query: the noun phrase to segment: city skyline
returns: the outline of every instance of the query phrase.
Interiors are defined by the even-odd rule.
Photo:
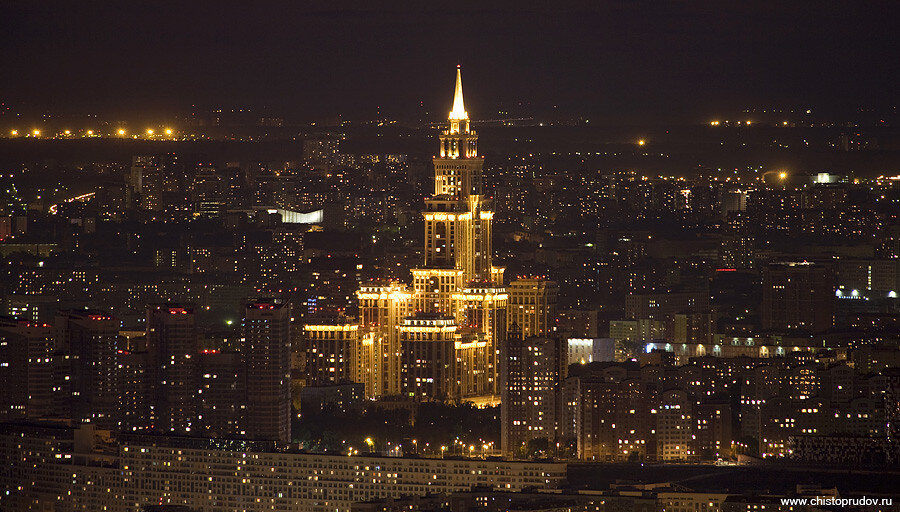
[[[870,105],[891,101],[892,59],[863,51],[889,39],[884,4],[803,6],[756,1],[707,9],[695,4],[605,3],[570,7],[455,5],[223,6],[213,14],[204,6],[87,6],[78,12],[12,3],[14,30],[0,38],[15,64],[10,69],[19,81],[55,72],[73,84],[29,114],[23,104],[46,95],[48,84],[0,86],[18,99],[0,106],[0,385],[0,510],[138,512],[453,512],[530,510],[536,512],[801,512],[895,510],[900,463],[900,143],[894,107],[859,107],[846,85],[863,89]],[[199,94],[207,102],[277,100],[263,107],[183,106]],[[803,107],[733,107],[745,102],[797,102]],[[28,31],[44,13],[53,21]]]

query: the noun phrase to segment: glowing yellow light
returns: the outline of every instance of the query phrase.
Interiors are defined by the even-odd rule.
[[[33,133],[34,136],[40,136],[41,133],[40,130],[35,129],[32,133]]]
[[[641,146],[645,145],[646,141],[642,139],[638,141],[638,145]]]
[[[779,175],[780,179],[785,179],[787,177],[787,173],[785,172],[781,172]]]
[[[453,107],[449,115],[449,120],[468,120],[468,116],[465,110],[463,97],[461,75],[461,71],[460,66],[457,66],[457,77],[454,98]]]
[[[18,135],[18,131],[16,130],[12,130],[11,133],[12,136],[16,136]]]
[[[69,135],[71,133],[70,130],[66,130],[63,132],[67,135]]]
[[[783,125],[786,126],[788,125],[788,121],[783,121]]]
[[[116,132],[121,136],[124,136],[126,133],[124,129],[120,129]]]
[[[88,130],[87,133],[90,137],[91,136],[94,134],[94,131],[92,130]]]
[[[747,120],[746,123],[747,125],[751,125],[751,121],[749,120]]]
[[[154,134],[154,130],[152,129],[147,129],[147,134],[152,136]]]
[[[167,129],[169,128],[165,129],[165,134],[167,135],[171,135],[173,133],[172,129]]]

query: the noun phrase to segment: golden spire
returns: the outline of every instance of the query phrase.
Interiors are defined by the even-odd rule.
[[[468,116],[464,106],[462,87],[461,72],[460,65],[457,65],[457,73],[455,93],[454,97],[453,108],[449,115],[449,120],[467,120]]]

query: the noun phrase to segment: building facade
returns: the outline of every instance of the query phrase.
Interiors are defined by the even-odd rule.
[[[290,377],[291,340],[290,331],[290,304],[278,299],[259,299],[248,302],[245,307],[243,356],[245,360],[246,388],[248,397],[244,424],[249,438],[274,440],[285,442],[290,441],[290,408],[291,400]]]
[[[133,511],[149,505],[187,506],[199,511],[229,510],[299,512],[349,512],[353,503],[374,499],[465,491],[475,486],[521,491],[526,488],[555,488],[566,475],[566,464],[517,462],[477,459],[437,459],[311,454],[277,450],[272,442],[145,435],[121,435],[117,438],[91,427],[73,429],[64,427],[0,424],[0,485],[11,492],[0,495],[0,510],[86,510]]]
[[[366,284],[357,291],[359,321],[354,354],[342,344],[340,358],[357,367],[342,372],[366,385],[366,396],[373,397],[402,395],[418,399],[455,399],[499,394],[498,354],[507,329],[506,313],[508,297],[503,279],[504,268],[493,265],[492,233],[493,211],[490,198],[484,190],[482,177],[483,157],[478,155],[477,134],[471,127],[463,100],[461,72],[457,69],[453,107],[448,116],[448,127],[439,134],[439,150],[433,161],[435,175],[433,195],[426,199],[423,214],[425,237],[423,265],[411,269],[411,284],[395,281]],[[304,341],[311,344],[332,326],[318,324]],[[421,315],[440,317],[439,325]],[[320,355],[326,359],[337,356],[331,351]]]

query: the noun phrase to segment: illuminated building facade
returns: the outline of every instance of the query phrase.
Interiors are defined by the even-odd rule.
[[[339,383],[356,379],[355,370],[357,365],[358,325],[351,323],[350,319],[343,317],[336,321],[326,324],[309,324],[304,326],[304,336],[306,355],[306,384],[312,386],[319,386]]]
[[[0,469],[0,485],[10,491],[0,495],[0,510],[102,510],[120,512],[139,510],[152,505],[168,507],[187,507],[193,510],[224,510],[300,512],[317,511],[350,512],[356,503],[376,499],[466,491],[478,485],[515,492],[525,489],[554,489],[562,484],[566,474],[566,464],[550,462],[524,462],[476,459],[438,459],[367,456],[353,457],[337,454],[313,454],[275,449],[274,442],[133,434],[112,437],[109,432],[83,426],[78,430],[59,426],[6,424],[0,424],[0,459],[6,463]]]
[[[455,319],[451,317],[433,313],[420,313],[414,316],[405,318],[399,327],[402,349],[401,364],[402,387],[405,393],[420,399],[434,398],[443,399],[453,396],[458,396],[457,383],[456,339],[457,327]]]
[[[490,198],[485,195],[482,183],[483,158],[478,155],[476,131],[472,130],[463,99],[461,75],[458,68],[453,108],[448,117],[449,126],[439,134],[440,152],[434,159],[435,182],[433,195],[424,202],[425,241],[423,266],[412,269],[411,287],[397,281],[362,287],[357,293],[360,315],[360,339],[369,342],[375,355],[374,375],[364,377],[371,381],[372,396],[403,395],[424,399],[435,398],[437,394],[449,398],[499,394],[497,354],[506,330],[507,295],[503,283],[503,268],[492,265],[491,235],[493,215]],[[437,315],[452,323],[424,326],[417,314]],[[424,340],[414,329],[432,327],[442,330],[435,339]],[[418,356],[427,353],[440,353],[441,361],[426,360]],[[441,379],[447,382],[423,384],[422,379]],[[443,348],[425,347],[429,343],[436,343]]]
[[[556,282],[538,278],[521,278],[511,282],[508,289],[509,301],[507,317],[507,322],[510,327],[514,322],[524,337],[537,336],[548,336],[554,331],[558,291],[558,286]]]
[[[510,456],[520,456],[519,451],[532,439],[546,438],[551,441],[557,438],[556,427],[560,376],[565,367],[566,358],[561,338],[523,337],[517,332],[510,332],[502,347],[500,362],[501,402],[501,448],[504,454]]]

